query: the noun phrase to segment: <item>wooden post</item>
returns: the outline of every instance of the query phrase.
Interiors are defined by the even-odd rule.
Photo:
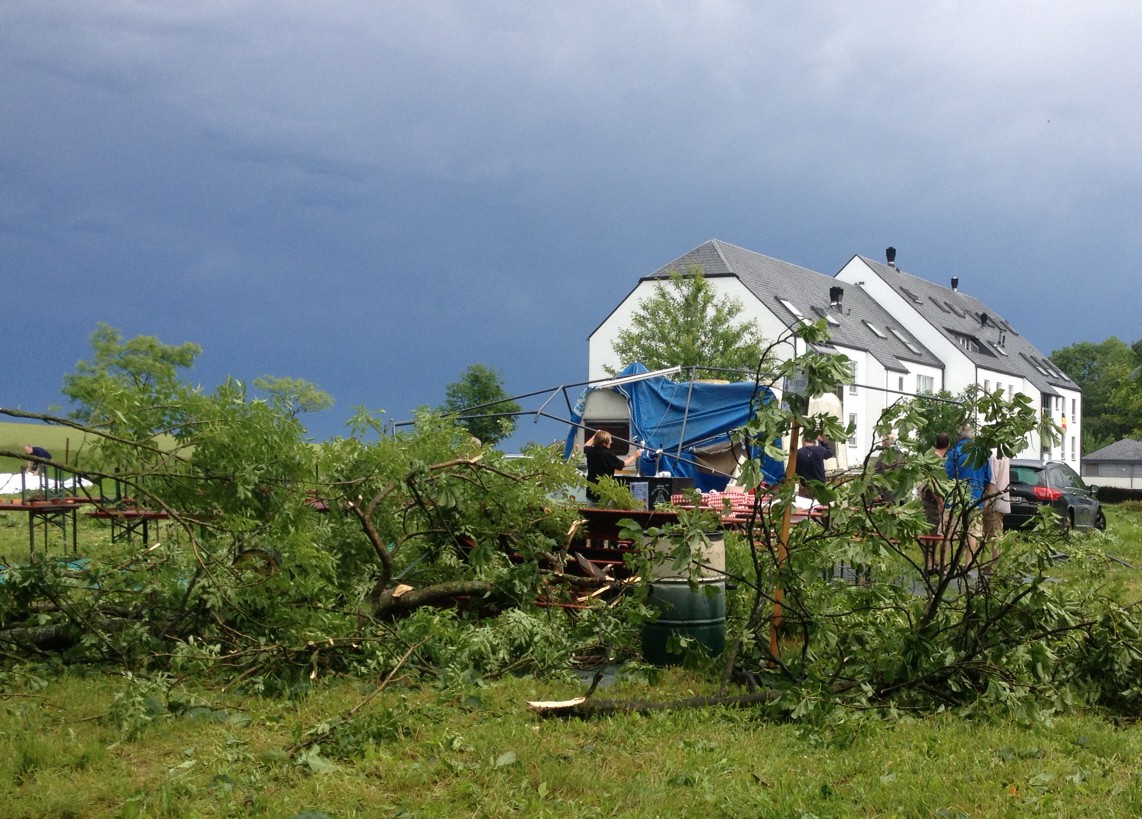
[[[778,658],[778,635],[782,614],[783,588],[779,584],[774,591],[774,603],[772,611],[769,649],[772,664]],[[783,569],[788,555],[788,542],[791,512],[794,504],[792,498],[783,510],[781,527],[778,540],[777,567],[779,572]],[[790,443],[785,473],[785,482],[797,483],[796,456],[799,438],[799,424],[795,416],[790,428]],[[796,486],[794,486],[794,497],[796,497]]]

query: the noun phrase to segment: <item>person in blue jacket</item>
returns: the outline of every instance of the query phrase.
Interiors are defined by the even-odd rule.
[[[969,423],[960,427],[957,441],[948,451],[945,458],[945,471],[948,477],[958,483],[945,498],[945,526],[953,541],[966,514],[967,524],[966,541],[967,549],[967,566],[974,564],[979,543],[982,536],[982,502],[986,488],[992,479],[987,453],[976,452],[968,446],[975,435],[975,427]]]

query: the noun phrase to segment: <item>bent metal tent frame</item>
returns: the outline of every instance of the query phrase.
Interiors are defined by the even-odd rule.
[[[674,476],[695,478],[695,486],[706,490],[724,488],[733,470],[710,469],[711,454],[731,450],[742,452],[743,441],[730,436],[752,418],[755,400],[765,404],[777,399],[768,387],[748,382],[671,381],[666,375],[681,372],[681,367],[652,372],[635,362],[614,377],[556,386],[465,408],[454,417],[458,419],[494,417],[541,418],[569,426],[564,457],[570,457],[578,437],[593,428],[583,413],[591,394],[609,393],[626,404],[634,440],[626,440],[654,453],[640,462],[640,475],[668,471]],[[767,483],[777,483],[784,477],[784,465],[762,455],[762,472]],[[519,402],[545,397],[538,409],[495,413],[494,407],[507,401]],[[562,395],[569,415],[561,417],[547,410],[558,395]],[[392,422],[391,431],[416,424],[414,419]],[[586,386],[573,405],[568,390]],[[762,450],[749,448],[748,455],[756,458]]]
[[[770,403],[776,398],[768,387],[750,382],[732,382],[672,381],[661,371],[652,373],[639,363],[629,365],[615,377],[584,390],[572,410],[571,427],[565,446],[564,457],[570,457],[584,429],[590,427],[590,401],[593,395],[605,390],[620,394],[627,405],[632,442],[644,449],[639,462],[639,474],[651,475],[664,471],[674,476],[693,478],[698,489],[724,489],[732,474],[712,466],[711,455],[729,452],[735,465],[738,453],[757,458],[761,449],[732,434],[754,417],[756,406]],[[767,483],[775,483],[784,476],[783,464],[762,455],[762,470]]]

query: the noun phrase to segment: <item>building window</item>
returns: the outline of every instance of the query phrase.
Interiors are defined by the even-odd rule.
[[[996,391],[1002,395],[1003,391],[1003,386],[1000,382],[996,382]]]
[[[788,300],[783,298],[779,298],[778,301],[791,313],[795,316],[796,322],[798,324],[807,324],[809,321],[793,303]]]
[[[857,448],[857,413],[849,413],[848,418],[849,425],[853,428],[853,432],[847,443],[850,448]]]
[[[890,332],[913,353],[917,355],[921,354],[919,349],[910,341],[905,337],[901,331],[895,328],[889,328]]]
[[[970,352],[979,352],[979,345],[977,340],[973,337],[956,333],[952,336],[961,347]]]
[[[985,379],[984,384],[984,391],[990,393],[990,381],[989,379]]]
[[[848,363],[849,377],[849,393],[854,395],[858,393],[857,380],[857,366],[856,362],[850,361]]]
[[[584,430],[584,440],[588,439],[597,431],[607,431],[612,437],[611,451],[617,455],[624,456],[630,452],[629,440],[632,436],[631,428],[629,422],[622,422],[616,421],[608,422],[604,421],[593,424],[588,428]]]
[[[903,393],[904,389],[904,377],[900,376],[898,380],[898,391]]]
[[[1072,398],[1071,403],[1071,414],[1072,420],[1076,418],[1076,399]]]
[[[1076,450],[1077,452],[1076,444],[1077,436],[1072,434],[1071,439],[1071,459],[1072,461],[1076,460]]]
[[[916,389],[917,394],[931,394],[934,390],[934,380],[933,376],[917,374]]]
[[[881,331],[878,327],[872,324],[866,320],[864,322],[869,329],[877,336],[883,339],[887,339],[887,335]]]
[[[1009,384],[1008,387],[1008,399],[1009,401],[1013,400],[1013,384]]]

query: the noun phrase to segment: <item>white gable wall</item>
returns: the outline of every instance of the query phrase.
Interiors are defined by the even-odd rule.
[[[944,363],[942,382],[936,388],[955,393],[974,382],[975,366],[959,347],[950,341],[916,310],[914,304],[899,294],[859,257],[855,257],[836,274],[837,279],[860,286],[890,314],[907,331]]]
[[[643,280],[591,335],[588,340],[588,377],[591,381],[608,377],[604,366],[620,370],[632,362],[619,362],[614,352],[613,346],[619,332],[628,327],[634,314],[638,312],[641,302],[651,297],[655,288],[660,282]],[[765,340],[769,343],[786,332],[785,324],[770,310],[766,307],[735,277],[722,276],[706,278],[719,299],[728,296],[739,301],[743,305],[738,320],[754,322]],[[790,348],[777,354],[784,356],[792,354]]]
[[[1081,394],[1076,390],[1055,387],[1060,397],[1052,399],[1050,416],[1057,425],[1065,427],[1061,442],[1054,443],[1049,449],[1048,457],[1065,461],[1077,471],[1081,470],[1081,429],[1082,407]]]
[[[905,374],[889,370],[874,356],[866,350],[836,345],[836,350],[850,359],[855,364],[855,376],[852,383],[842,385],[842,423],[855,422],[856,432],[846,443],[848,464],[859,464],[878,442],[874,429],[877,422],[884,411],[898,396],[887,391],[896,389],[900,377],[908,378]]]

